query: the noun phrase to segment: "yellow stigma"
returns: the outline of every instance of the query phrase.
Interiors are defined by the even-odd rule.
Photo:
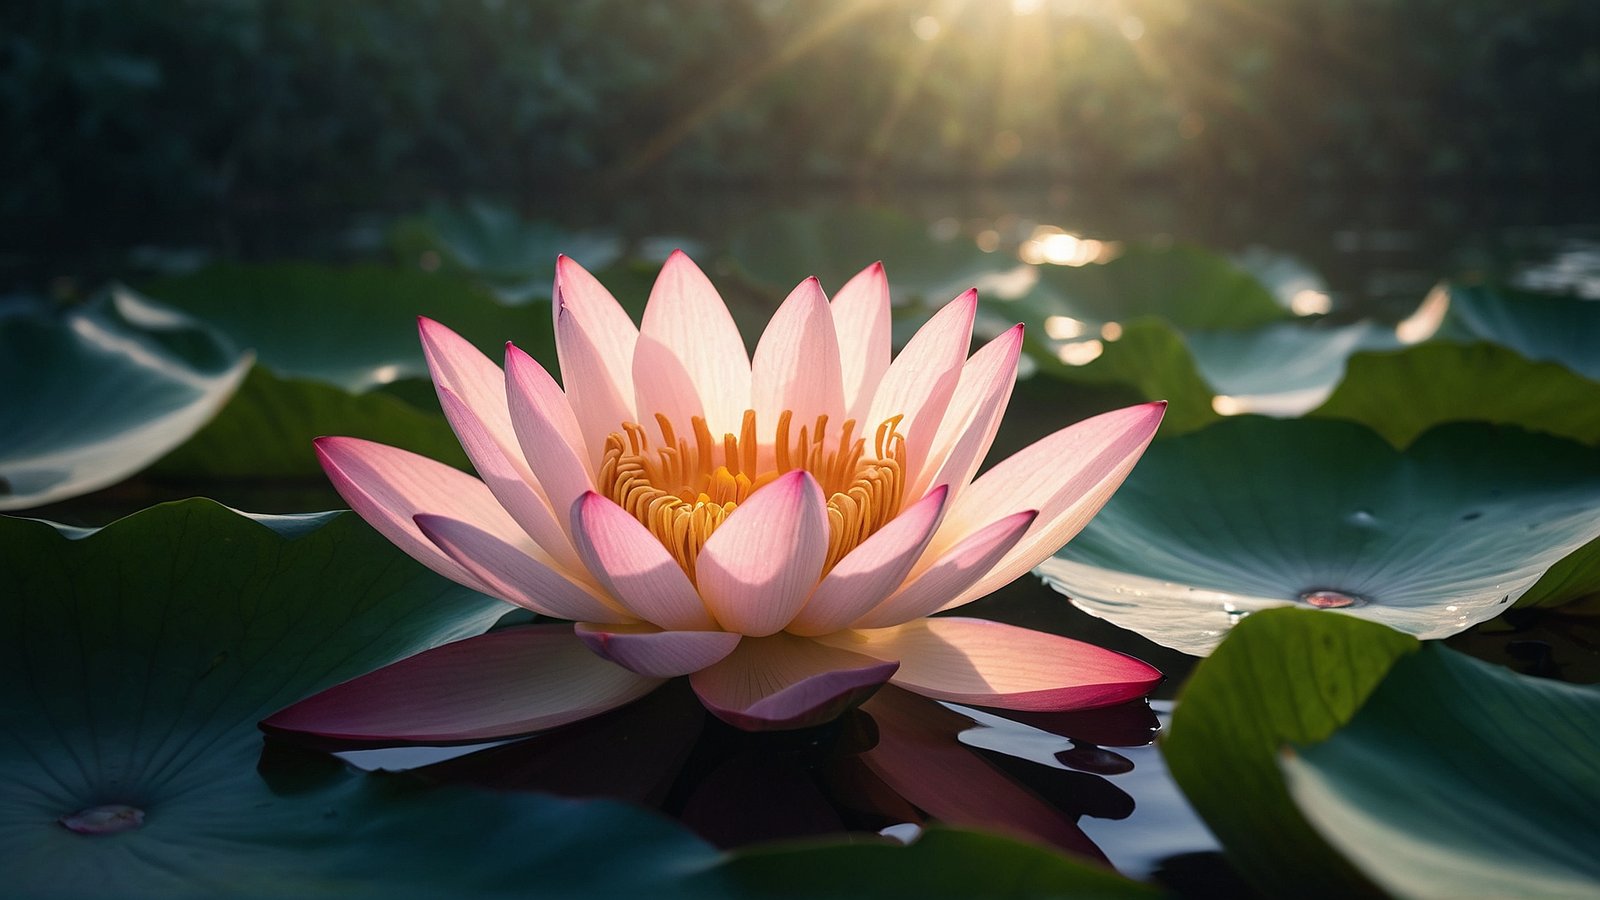
[[[829,438],[827,415],[793,433],[792,411],[781,412],[771,441],[759,441],[754,410],[744,412],[740,432],[714,439],[701,416],[691,419],[692,436],[679,436],[664,416],[656,415],[665,446],[652,449],[643,426],[627,422],[607,439],[597,480],[598,491],[620,505],[647,527],[674,556],[692,580],[695,576],[695,560],[704,543],[729,514],[754,491],[793,469],[805,469],[819,482],[827,502],[831,541],[824,571],[899,513],[904,485],[905,439],[896,429],[902,417],[895,416],[878,425],[868,457],[866,439],[855,437],[855,420],[846,420],[834,440]]]

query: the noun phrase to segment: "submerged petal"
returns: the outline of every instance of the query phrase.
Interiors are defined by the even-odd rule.
[[[705,707],[729,724],[748,730],[775,730],[804,727],[828,721],[864,700],[893,675],[898,664],[786,634],[776,634],[764,638],[745,638],[727,658],[691,675],[691,683]]]
[[[434,648],[328,689],[269,716],[259,726],[267,733],[350,746],[465,743],[517,736],[587,718],[639,698],[661,684],[659,679],[643,677],[594,655],[564,626],[533,625],[501,630]]]
[[[577,623],[574,633],[596,654],[642,675],[663,678],[689,674],[715,663],[729,655],[742,639],[738,633],[719,631],[666,631],[646,624],[614,625],[594,623]]]
[[[986,620],[952,617],[922,619],[891,628],[841,632],[816,639],[821,643],[901,664],[892,683],[925,696],[961,703],[1031,711],[1057,711],[1108,706],[1145,696],[1163,678],[1159,671],[1137,659],[1076,640]]]

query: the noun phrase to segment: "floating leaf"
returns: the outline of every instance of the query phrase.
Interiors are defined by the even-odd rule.
[[[483,631],[505,606],[448,582],[409,559],[347,512],[253,519],[199,499],[152,508],[95,531],[64,534],[45,522],[0,518],[0,565],[12,579],[0,617],[0,852],[7,861],[7,890],[30,896],[85,896],[114,888],[122,896],[456,895],[475,890],[519,891],[531,883],[558,892],[653,893],[714,861],[710,848],[663,822],[625,807],[452,791],[424,792],[402,783],[304,764],[280,777],[256,772],[263,741],[254,723],[268,712],[327,685],[437,643]],[[136,825],[118,833],[80,833]]]
[[[1160,430],[1163,436],[1179,434],[1205,426],[1218,418],[1211,403],[1215,392],[1200,376],[1184,338],[1165,323],[1149,318],[1122,324],[1117,341],[1095,340],[1074,345],[1084,347],[1087,352],[1060,354],[1057,348],[1038,339],[1039,329],[1029,331],[1024,345],[1039,363],[1039,371],[1063,381],[1101,385],[1130,385],[1142,400],[1166,400],[1169,405]]]
[[[253,480],[324,478],[311,442],[316,437],[331,434],[347,435],[399,446],[464,469],[469,465],[460,444],[441,413],[421,410],[383,390],[356,395],[327,384],[307,380],[282,378],[256,366],[233,399],[211,423],[153,467],[154,474],[171,478]]]
[[[459,276],[400,271],[371,265],[338,269],[302,264],[262,266],[231,265],[211,267],[193,275],[157,281],[148,285],[148,293],[220,328],[240,346],[254,349],[260,362],[281,376],[317,380],[359,393],[405,378],[426,377],[427,372],[416,330],[418,315],[433,317],[469,339],[493,359],[502,359],[506,341],[513,341],[540,360],[554,361],[553,332],[549,308],[510,309]]]
[[[1527,359],[1556,362],[1593,380],[1600,381],[1600,303],[1573,296],[1563,296],[1485,285],[1457,285],[1449,286],[1446,311],[1438,333],[1440,337],[1473,339],[1493,342],[1515,350]]]
[[[1152,446],[1124,485],[1082,533],[1037,571],[1082,609],[1185,653],[1207,654],[1243,614],[1276,606],[1311,605],[1372,619],[1425,639],[1448,636],[1500,613],[1564,557],[1600,536],[1600,453],[1572,442],[1507,428],[1465,423],[1435,427],[1402,453],[1359,424],[1331,421],[1248,418],[1232,420]]]
[[[1303,415],[1325,400],[1345,376],[1347,361],[1354,352],[1396,346],[1393,330],[1366,321],[1335,327],[1281,321],[1247,331],[1195,331],[1185,337],[1200,373],[1219,396],[1213,402],[1218,410],[1227,414],[1253,413],[1289,417]]]
[[[460,207],[435,207],[414,224],[424,245],[434,245],[447,261],[484,281],[499,300],[511,304],[524,304],[536,298],[550,299],[557,255],[565,254],[595,272],[615,262],[621,254],[621,240],[611,235],[570,233],[548,223],[524,220],[514,209],[475,200]]]
[[[1285,609],[1255,613],[1239,624],[1213,655],[1200,663],[1179,697],[1162,750],[1174,779],[1223,845],[1231,862],[1267,896],[1342,897],[1375,893],[1360,875],[1316,834],[1291,801],[1276,761],[1284,744],[1306,744],[1325,739],[1351,718],[1397,659],[1418,648],[1413,639],[1373,623],[1309,610]]]
[[[1344,380],[1313,415],[1358,421],[1373,428],[1397,446],[1404,446],[1432,425],[1450,421],[1471,420],[1508,424],[1567,437],[1591,444],[1600,444],[1600,384],[1556,363],[1531,361],[1513,350],[1487,343],[1466,344],[1428,343],[1393,352],[1364,352],[1352,357]]]
[[[1571,897],[1600,894],[1600,858],[1594,851],[1594,818],[1600,799],[1600,689],[1523,676],[1435,645],[1398,661],[1355,718],[1325,741],[1284,756],[1282,770],[1295,803],[1321,835],[1385,890],[1400,897],[1480,896]]]
[[[231,396],[251,364],[215,331],[120,288],[114,288],[84,307],[61,312],[15,309],[0,320],[0,382],[11,386],[12,396],[0,409],[0,510],[24,509],[79,495],[114,483],[144,468],[200,429]]]

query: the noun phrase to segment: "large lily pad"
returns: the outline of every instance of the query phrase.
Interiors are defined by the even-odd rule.
[[[260,362],[281,376],[312,379],[360,393],[404,378],[425,377],[427,371],[415,329],[419,314],[434,318],[462,334],[495,359],[500,359],[509,340],[544,361],[553,361],[553,329],[548,308],[508,309],[462,276],[410,272],[369,265],[338,269],[302,264],[262,266],[234,265],[215,266],[194,274],[149,283],[148,293],[220,328],[240,346],[254,349]]]
[[[1600,895],[1600,859],[1594,848],[1595,813],[1600,799],[1600,690],[1523,676],[1434,645],[1398,662],[1350,723],[1323,742],[1286,756],[1281,763],[1292,797],[1319,833],[1387,891],[1402,897],[1476,896],[1571,897]]]
[[[1491,341],[1513,349],[1529,359],[1559,363],[1594,380],[1600,381],[1600,309],[1600,303],[1574,296],[1555,295],[1486,285],[1458,285],[1449,286],[1447,307],[1439,331],[1439,337]]]
[[[86,896],[113,888],[120,896],[416,896],[521,890],[534,883],[557,892],[653,892],[715,861],[710,848],[665,823],[624,807],[450,791],[428,791],[316,765],[267,779],[256,771],[263,740],[254,725],[260,717],[321,687],[439,642],[481,631],[503,611],[503,604],[453,585],[411,561],[349,513],[251,519],[201,499],[153,508],[94,531],[62,533],[46,522],[0,519],[0,563],[10,580],[0,616],[0,852],[6,860],[7,890],[30,896]],[[74,833],[62,819],[83,830],[131,824],[141,814],[142,826],[114,833]]]
[[[1267,896],[1326,897],[1360,896],[1376,893],[1361,875],[1319,837],[1291,800],[1277,765],[1280,749],[1287,744],[1308,744],[1328,737],[1353,716],[1396,660],[1419,647],[1415,640],[1373,623],[1307,610],[1284,609],[1253,614],[1235,629],[1213,655],[1199,664],[1178,699],[1169,731],[1160,744],[1171,774],[1224,847],[1235,867]]]
[[[1272,323],[1249,331],[1219,330],[1190,332],[1185,338],[1201,375],[1219,396],[1213,403],[1225,414],[1255,413],[1290,417],[1304,414],[1324,402],[1345,376],[1347,361],[1355,352],[1398,346],[1392,330],[1366,321],[1342,326],[1308,325],[1297,322]]]
[[[226,403],[250,367],[250,361],[216,332],[121,288],[108,291],[85,307],[67,310],[13,309],[0,322],[0,382],[9,386],[10,396],[0,408],[0,510],[26,509],[88,492],[116,482],[150,464],[197,431]]]
[[[570,233],[548,223],[525,220],[513,209],[479,200],[458,207],[436,206],[423,216],[396,225],[394,241],[407,256],[432,250],[443,255],[443,261],[470,273],[483,281],[497,298],[508,304],[524,304],[536,298],[550,299],[557,255],[565,253],[594,271],[615,263],[621,252],[621,240],[611,235]]]
[[[962,237],[936,238],[924,223],[884,209],[859,208],[810,212],[792,211],[767,214],[739,227],[730,247],[730,257],[743,275],[781,295],[808,276],[816,276],[828,291],[837,290],[852,276],[877,260],[885,264],[897,303],[921,300],[933,305],[950,299],[972,286],[985,275],[1016,266],[1016,259],[984,253],[970,240]]]
[[[1208,653],[1243,615],[1277,606],[1311,605],[1381,622],[1422,638],[1444,637],[1499,614],[1562,558],[1600,536],[1600,452],[1550,436],[1475,423],[1440,425],[1400,452],[1365,427],[1341,421],[1234,419],[1152,446],[1123,486],[1083,532],[1037,571],[1081,608],[1168,646],[1197,655]]]
[[[1508,424],[1567,437],[1589,444],[1600,444],[1600,384],[1556,363],[1531,361],[1514,350],[1488,343],[1425,343],[1399,351],[1359,353],[1350,360],[1346,377],[1313,415],[1364,422],[1398,446],[1404,446],[1429,427],[1443,422],[1472,420]]]
[[[407,449],[465,469],[469,465],[459,442],[436,406],[430,414],[382,390],[356,395],[333,386],[309,380],[281,378],[259,366],[253,370],[231,402],[208,425],[154,466],[152,473],[172,479],[256,481],[323,477],[311,441],[320,435],[337,434],[363,438]],[[432,401],[430,384],[427,399]]]

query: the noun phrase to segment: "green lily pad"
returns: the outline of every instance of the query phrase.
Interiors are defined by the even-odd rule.
[[[1474,422],[1435,427],[1402,452],[1362,425],[1328,420],[1276,420],[1245,416],[1152,446],[1123,486],[1083,532],[1037,571],[1082,609],[1167,646],[1198,655],[1208,653],[1243,615],[1277,606],[1315,606],[1377,621],[1421,638],[1443,638],[1501,613],[1562,558],[1600,536],[1600,452],[1562,439]]]
[[[113,288],[84,307],[67,310],[15,310],[0,319],[0,382],[10,386],[11,397],[0,408],[0,510],[26,509],[96,490],[141,470],[196,432],[227,402],[251,365],[218,333],[121,288]]]
[[[1038,283],[1028,302],[1051,315],[1069,317],[1093,324],[1120,322],[1140,316],[1156,316],[1182,330],[1249,329],[1287,318],[1291,315],[1277,303],[1272,293],[1247,271],[1223,257],[1195,246],[1134,244],[1110,261],[1077,267],[1040,265]]]
[[[1016,267],[1016,259],[982,252],[971,240],[959,236],[937,239],[924,223],[884,209],[859,208],[810,212],[792,211],[767,214],[739,227],[728,251],[742,275],[782,295],[808,276],[816,276],[830,293],[874,261],[883,261],[897,305],[919,300],[934,306],[955,297],[987,274]]]
[[[1600,706],[1600,689],[1523,676],[1436,645],[1398,661],[1355,718],[1328,739],[1282,758],[1282,770],[1296,804],[1321,835],[1385,890],[1399,897],[1481,896],[1568,897],[1600,895],[1600,859],[1594,848],[1595,811],[1600,808]]]
[[[1427,343],[1396,351],[1359,353],[1350,360],[1346,378],[1312,415],[1353,420],[1372,427],[1397,446],[1404,446],[1432,425],[1448,421],[1471,420],[1508,424],[1567,437],[1589,444],[1600,444],[1600,384],[1556,363],[1531,361],[1513,350],[1487,343]]]
[[[1532,360],[1556,362],[1593,380],[1600,381],[1600,303],[1574,296],[1555,295],[1488,285],[1457,285],[1449,287],[1447,308],[1437,337],[1489,341],[1512,349]]]
[[[401,223],[396,229],[398,240],[407,256],[432,249],[441,254],[446,262],[482,280],[499,300],[517,306],[537,298],[550,299],[557,255],[566,254],[595,272],[613,263],[621,256],[621,240],[614,236],[592,233],[570,233],[548,223],[524,220],[514,209],[481,201],[472,201],[460,207],[436,206],[424,216]]]
[[[1143,400],[1164,399],[1169,405],[1161,426],[1161,435],[1168,436],[1198,429],[1219,419],[1213,407],[1214,392],[1200,375],[1183,336],[1160,320],[1145,318],[1122,324],[1120,335],[1116,341],[1097,340],[1082,345],[1086,350],[1061,355],[1058,346],[1040,338],[1043,330],[1033,327],[1026,332],[1025,349],[1037,363],[1039,373],[1064,381],[1080,384],[1131,386]]]
[[[0,563],[11,581],[0,614],[0,852],[6,862],[7,891],[29,896],[87,896],[113,888],[122,896],[433,896],[478,890],[512,892],[536,883],[554,892],[648,893],[715,862],[712,849],[668,824],[626,807],[418,788],[322,765],[304,765],[274,775],[254,724],[260,717],[321,687],[438,643],[480,632],[502,613],[505,605],[450,583],[410,560],[348,512],[251,519],[202,499],[152,508],[95,531],[61,531],[38,520],[0,519]]]
[[[890,843],[857,843],[845,845],[792,844],[736,852],[722,871],[745,893],[762,896],[881,898],[891,896],[940,897],[1037,897],[1130,898],[1163,896],[1157,888],[1041,848],[997,836],[931,827],[909,846],[900,847]]]
[[[323,477],[311,440],[329,434],[347,435],[398,446],[464,469],[470,467],[463,449],[435,404],[431,413],[391,395],[387,389],[356,395],[330,385],[309,380],[280,378],[262,367],[254,368],[234,398],[215,419],[152,468],[152,474],[170,479],[256,481]],[[428,385],[426,399],[432,400],[432,386]]]
[[[212,267],[193,274],[149,283],[147,293],[218,327],[242,347],[255,349],[259,362],[281,376],[320,381],[359,393],[406,378],[426,377],[427,372],[416,331],[417,316],[426,315],[457,331],[494,359],[502,358],[506,341],[513,341],[538,359],[554,361],[553,329],[548,308],[511,309],[502,305],[466,279],[442,273],[409,272],[368,265],[339,269],[303,264],[259,266],[229,265]]]
[[[1600,538],[1596,538],[1553,566],[1515,604],[1519,607],[1557,607],[1580,601],[1592,601],[1600,597]]]
[[[1346,376],[1347,362],[1355,352],[1398,346],[1392,330],[1366,321],[1333,327],[1321,323],[1277,322],[1246,331],[1222,330],[1188,332],[1186,340],[1200,374],[1219,396],[1213,404],[1227,414],[1254,413],[1284,417],[1301,416],[1325,401]]]
[[[1417,650],[1418,641],[1374,623],[1307,610],[1285,609],[1254,613],[1238,625],[1212,656],[1201,662],[1180,695],[1161,747],[1172,776],[1224,847],[1231,862],[1267,896],[1342,897],[1376,893],[1361,875],[1319,837],[1291,800],[1277,765],[1280,748],[1287,744],[1307,744],[1324,739],[1348,722],[1398,658]]]

